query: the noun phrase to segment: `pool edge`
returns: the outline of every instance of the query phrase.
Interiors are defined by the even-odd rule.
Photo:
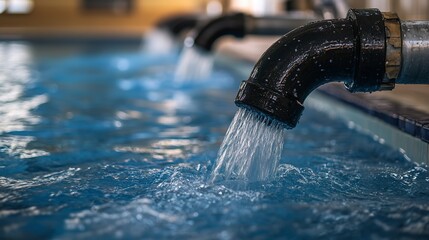
[[[421,164],[429,164],[429,144],[409,134],[398,129],[378,118],[365,113],[354,107],[346,103],[341,102],[334,98],[317,91],[310,95],[306,102],[306,106],[310,107],[323,112],[332,117],[348,122],[349,125],[358,131],[370,136],[382,143],[399,150],[402,153],[411,161]]]

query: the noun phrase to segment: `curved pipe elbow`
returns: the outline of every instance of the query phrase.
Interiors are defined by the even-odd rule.
[[[187,39],[185,45],[190,46],[196,46],[207,51],[211,51],[213,48],[217,40],[224,36],[232,36],[238,38],[242,38],[248,34],[261,35],[282,35],[298,27],[313,21],[319,20],[311,16],[298,16],[294,17],[284,16],[270,16],[256,17],[240,13],[235,13],[233,14],[225,15],[212,20],[207,23],[196,30],[192,37]]]
[[[201,16],[197,14],[183,14],[181,15],[177,15],[165,18],[156,23],[156,27],[160,29],[164,29],[172,35],[176,37],[180,36],[182,34],[187,30],[191,29],[197,26],[198,22],[202,20],[202,16]]]
[[[218,39],[224,36],[229,35],[239,38],[244,37],[246,29],[246,20],[247,16],[242,13],[235,13],[233,14],[225,15],[214,19],[210,21],[198,28],[197,28],[192,37],[191,44],[186,44],[186,42],[189,42],[189,38],[185,41],[185,45],[190,46],[196,46],[207,51],[211,51],[217,39]]]
[[[238,106],[251,108],[284,123],[286,128],[294,128],[298,122],[304,108],[303,104],[305,99],[313,90],[322,85],[329,82],[344,81],[349,91],[375,91],[383,88],[385,82],[386,42],[384,22],[382,14],[376,9],[368,10],[350,10],[346,19],[328,20],[312,23],[294,30],[281,38],[265,52],[255,66],[248,80],[243,82],[240,88],[235,101]]]

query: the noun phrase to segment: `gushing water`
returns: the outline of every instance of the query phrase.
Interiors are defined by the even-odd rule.
[[[206,79],[210,76],[212,72],[213,62],[213,58],[210,54],[202,52],[202,51],[194,47],[185,47],[182,52],[182,54],[178,63],[175,74],[175,80],[178,82],[183,82],[196,80],[200,81]]]
[[[219,151],[217,161],[211,176],[211,182],[222,179],[241,179],[251,181],[260,181],[269,179],[274,174],[282,153],[285,137],[285,130],[281,123],[248,109],[240,108],[237,112],[227,132]]]

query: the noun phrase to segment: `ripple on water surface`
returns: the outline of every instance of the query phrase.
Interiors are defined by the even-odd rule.
[[[279,163],[270,180],[249,182],[238,178],[218,181],[214,184],[209,182],[220,145],[237,109],[232,104],[240,78],[215,65],[212,82],[208,86],[191,84],[182,86],[171,86],[177,55],[152,56],[136,51],[138,46],[122,46],[78,45],[52,46],[21,43],[0,43],[0,54],[5,60],[10,52],[17,52],[13,60],[4,62],[0,71],[4,77],[0,91],[9,97],[0,99],[2,106],[20,108],[16,115],[3,108],[0,113],[8,112],[0,121],[0,239],[95,239],[134,238],[165,239],[169,238],[222,239],[371,238],[417,238],[426,239],[429,235],[429,174],[426,166],[419,166],[407,161],[401,153],[351,129],[345,124],[309,108],[305,112],[298,127],[287,133]],[[13,74],[19,66],[27,68],[26,74]]]

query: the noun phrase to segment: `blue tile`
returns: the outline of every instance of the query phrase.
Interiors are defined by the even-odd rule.
[[[429,143],[429,124],[426,124],[422,126],[420,130],[420,138],[424,141]]]
[[[419,135],[418,133],[417,135],[417,130],[416,121],[409,116],[400,116],[399,119],[400,124],[402,124],[401,129],[402,130],[413,136]]]

